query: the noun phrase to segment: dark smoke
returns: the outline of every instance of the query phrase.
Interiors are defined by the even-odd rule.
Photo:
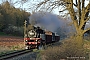
[[[39,26],[44,29],[47,30],[58,33],[59,35],[66,36],[66,34],[67,34],[72,31],[69,30],[73,27],[68,27],[68,23],[69,23],[71,22],[64,19],[60,18],[59,19],[57,15],[51,13],[45,12],[36,12],[38,13],[34,13],[30,16],[29,21],[29,23],[35,26]]]
[[[49,13],[45,12],[47,13],[43,12],[38,12],[33,14],[30,16],[30,18],[29,23],[33,25],[42,27],[46,29],[54,32],[55,30],[56,29],[62,25],[64,24],[61,22],[64,22],[60,20],[56,15]]]

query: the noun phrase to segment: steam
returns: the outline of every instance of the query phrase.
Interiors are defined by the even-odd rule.
[[[64,22],[60,20],[56,15],[49,13],[45,12],[47,13],[43,12],[38,12],[33,14],[32,14],[29,19],[29,23],[36,26],[39,26],[45,29],[49,30],[53,32],[59,27],[64,24],[61,22]]]
[[[69,20],[68,21],[57,16],[57,15],[46,12],[39,12],[32,14],[29,18],[29,23],[35,26],[38,26],[46,30],[52,31],[53,32],[60,33],[60,36],[62,33],[63,35],[66,34],[71,31],[69,30],[73,27],[68,27],[68,23],[72,22]],[[63,32],[64,32],[65,33],[63,33]]]

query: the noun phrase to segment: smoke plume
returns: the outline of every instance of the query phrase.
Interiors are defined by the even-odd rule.
[[[44,29],[45,30],[47,30],[58,33],[58,34],[63,35],[68,34],[66,33],[70,32],[70,29],[73,27],[69,28],[71,27],[68,27],[68,23],[72,22],[71,21],[67,21],[67,20],[61,18],[54,14],[46,12],[36,12],[38,13],[33,13],[29,18],[29,23],[35,26],[38,26]]]

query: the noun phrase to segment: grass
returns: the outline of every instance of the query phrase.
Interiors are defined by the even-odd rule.
[[[7,50],[9,51],[0,52],[0,56],[10,53],[17,51],[18,50]]]
[[[10,53],[13,52],[20,50],[23,50],[24,48],[22,44],[18,44],[20,45],[7,46],[0,46],[0,56],[4,54]]]
[[[9,48],[11,47],[0,46],[0,55],[6,54],[7,53],[12,51],[14,51]]]
[[[11,34],[7,34],[3,32],[0,32],[0,36],[15,36]]]
[[[84,47],[88,53],[89,51],[90,53],[90,41],[89,40],[85,40],[84,43]]]
[[[3,32],[0,32],[0,36],[4,36],[5,35],[6,37],[7,34]]]
[[[62,41],[62,44],[61,45],[56,43],[56,45],[55,46],[49,46],[46,50],[40,51],[40,53],[38,54],[38,56],[37,56],[37,60],[60,60],[60,59],[66,59],[67,56],[85,56],[87,60],[88,59],[88,55],[86,55],[86,52],[90,52],[90,40],[86,40],[84,41],[84,48],[87,49],[84,51],[83,48],[82,49],[81,48],[79,49],[79,47],[77,46],[77,44],[74,42],[75,40],[72,41],[72,39],[66,39],[66,41]],[[85,59],[82,59],[82,60],[85,60]],[[87,51],[85,52],[85,51]]]
[[[17,42],[19,43],[15,42],[15,44],[13,41],[13,45],[11,41],[11,43],[9,42],[2,42],[4,43],[0,42],[1,43],[0,48],[0,55],[12,52],[13,51],[20,50],[24,49],[23,43],[21,42]],[[2,37],[6,36],[4,37],[8,36],[6,37],[11,36],[13,35],[9,35],[3,32],[0,32],[0,37],[4,36]],[[8,45],[7,46],[7,44],[8,44]]]
[[[12,34],[7,34],[3,32],[0,32],[0,36],[13,36],[18,37],[22,37],[24,36],[19,36]]]
[[[0,56],[5,55],[5,54],[9,54],[10,53],[16,52],[21,50],[7,50],[3,52],[0,52]],[[22,50],[22,49],[21,49]]]

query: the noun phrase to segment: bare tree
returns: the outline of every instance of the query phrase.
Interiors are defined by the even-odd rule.
[[[7,1],[12,5],[15,6],[20,6],[18,7],[23,9],[23,5],[27,2],[29,1],[27,0],[14,0],[16,1],[10,0],[2,0],[1,2],[3,3]]]
[[[60,8],[63,7],[62,10],[61,8],[59,12],[62,12],[67,11],[68,13],[67,14],[71,17],[72,21],[72,22],[74,25],[76,29],[76,41],[79,42],[80,45],[82,45],[83,41],[83,37],[84,33],[88,31],[89,29],[90,31],[90,28],[85,29],[85,27],[88,20],[89,22],[90,18],[90,1],[88,0],[87,0],[88,4],[87,2],[86,4],[86,0],[43,0],[45,1],[40,1],[42,2],[38,3],[36,10],[40,9],[38,10],[41,10],[44,6],[45,8],[46,9],[51,11],[56,8]]]

